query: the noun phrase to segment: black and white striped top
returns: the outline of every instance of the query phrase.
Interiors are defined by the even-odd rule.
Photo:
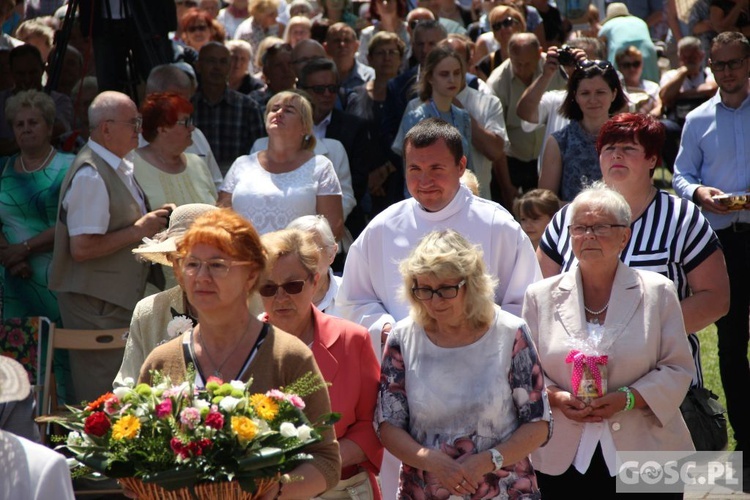
[[[671,195],[664,191],[659,191],[641,216],[631,223],[632,236],[621,254],[621,260],[632,268],[654,271],[674,281],[680,301],[691,295],[687,274],[698,266],[721,246],[718,239],[708,222],[692,202]],[[573,255],[568,226],[571,222],[568,205],[556,214],[548,225],[540,242],[540,248],[548,257],[561,266],[561,272],[567,272],[577,264],[577,258]],[[699,341],[696,335],[690,333],[689,338],[696,366],[696,376],[692,384],[703,386]]]

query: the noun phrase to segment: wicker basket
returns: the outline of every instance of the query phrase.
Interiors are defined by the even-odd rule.
[[[136,478],[123,478],[119,480],[122,486],[135,492],[139,500],[193,500],[197,498],[203,500],[254,500],[260,497],[273,487],[277,479],[256,479],[256,493],[252,494],[243,490],[237,481],[216,483],[206,483],[197,485],[191,489],[185,488],[169,491],[153,483],[145,483]]]

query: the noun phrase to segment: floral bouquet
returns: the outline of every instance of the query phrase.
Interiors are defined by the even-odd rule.
[[[176,498],[214,497],[227,498],[227,494],[195,494],[201,487],[231,483],[240,493],[232,498],[253,498],[259,496],[284,474],[290,471],[301,462],[313,458],[302,449],[320,440],[322,427],[336,421],[336,414],[326,415],[323,422],[312,425],[302,411],[305,405],[302,397],[325,387],[325,383],[311,372],[283,390],[276,389],[263,393],[251,393],[252,380],[246,383],[239,381],[225,382],[213,377],[208,379],[205,390],[197,390],[191,381],[174,386],[168,378],[153,372],[154,387],[126,380],[126,385],[102,396],[81,409],[69,408],[72,413],[52,420],[71,431],[65,445],[82,464],[108,477],[117,478],[141,497]],[[165,493],[181,489],[186,495],[170,496]],[[150,494],[146,491],[151,484],[159,487]],[[186,380],[194,380],[191,366]]]

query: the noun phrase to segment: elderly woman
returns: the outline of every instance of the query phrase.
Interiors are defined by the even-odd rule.
[[[653,81],[642,78],[643,70],[643,54],[636,46],[630,46],[619,52],[615,57],[616,64],[623,76],[623,81],[631,103],[636,107],[632,108],[639,113],[648,113],[655,117],[660,118],[662,114],[662,103],[659,96],[660,88],[658,83]]]
[[[61,321],[56,296],[47,288],[49,267],[51,263],[58,201],[62,181],[74,156],[57,152],[50,143],[56,114],[54,101],[47,95],[34,89],[20,92],[7,100],[5,114],[21,152],[10,157],[4,162],[0,176],[0,223],[2,230],[0,237],[0,264],[3,268],[3,318],[45,316],[56,322]]]
[[[379,377],[379,365],[371,344],[369,333],[364,327],[320,312],[312,302],[320,280],[319,265],[323,258],[320,247],[311,234],[294,228],[265,234],[261,239],[268,255],[268,268],[259,289],[269,323],[295,336],[310,347],[325,379],[328,383],[332,410],[341,414],[342,418],[334,425],[341,452],[342,468],[341,481],[336,489],[345,492],[349,488],[357,489],[356,499],[380,498],[376,477],[380,467],[383,448],[374,431],[372,423]]]
[[[265,38],[269,36],[279,37],[283,35],[283,27],[277,23],[277,19],[280,4],[279,0],[250,0],[248,10],[250,17],[243,21],[237,28],[234,34],[234,38],[247,41],[252,46],[253,51],[257,53],[259,43]]]
[[[216,376],[224,380],[253,380],[253,389],[260,392],[288,385],[309,372],[322,376],[311,351],[299,339],[255,318],[247,309],[248,296],[257,290],[266,267],[266,255],[256,231],[249,222],[230,210],[217,210],[197,218],[177,246],[175,268],[190,304],[198,312],[200,320],[196,326],[188,329],[169,342],[156,348],[147,358],[141,370],[140,381],[151,383],[151,370],[160,370],[178,384],[186,378],[188,364],[195,365],[195,385],[202,388],[209,376]],[[333,487],[338,482],[340,474],[339,448],[331,429],[323,432],[323,440],[305,449],[314,457],[289,473],[302,479],[274,488],[270,498],[310,498]],[[305,413],[312,422],[331,410],[327,391],[319,390],[305,398]]]
[[[205,161],[195,154],[184,151],[192,145],[192,133],[195,128],[191,116],[193,105],[185,98],[175,93],[154,93],[148,95],[141,106],[143,124],[142,135],[149,144],[136,150],[134,161],[134,169],[135,177],[152,206],[161,206],[166,203],[173,203],[177,206],[188,203],[200,203],[215,204],[217,199],[217,191]]]
[[[566,94],[559,113],[571,122],[560,130],[552,133],[547,139],[541,164],[538,187],[551,190],[563,201],[571,201],[585,185],[601,178],[595,141],[600,129],[613,113],[621,110],[629,102],[622,89],[618,74],[609,61],[585,60],[580,62],[568,80]]]
[[[333,274],[331,266],[335,259],[339,248],[331,230],[330,225],[324,216],[317,215],[309,215],[295,219],[288,225],[286,229],[296,229],[310,234],[320,251],[320,258],[318,262],[317,271],[320,276],[313,294],[312,301],[316,308],[329,315],[338,316],[335,305],[335,300],[342,278]]]
[[[658,272],[673,281],[678,293],[687,332],[697,332],[727,314],[729,303],[729,284],[723,253],[716,235],[697,207],[692,203],[655,188],[652,182],[653,172],[659,163],[665,135],[663,125],[655,118],[644,115],[627,113],[611,118],[601,129],[597,144],[603,181],[622,195],[628,204],[632,215],[630,225],[632,234],[620,256],[621,260],[630,267]],[[566,207],[555,215],[545,232],[537,252],[543,275],[547,277],[574,269],[579,260],[571,250],[571,236],[568,228],[571,223],[570,209]],[[691,333],[688,337],[694,354],[696,369],[695,385],[702,385],[698,336]]]
[[[264,88],[263,82],[251,75],[253,67],[252,61],[253,55],[252,48],[249,43],[242,40],[229,40],[224,45],[229,49],[231,60],[228,84],[231,89],[244,94],[248,94],[253,91]]]
[[[268,102],[266,113],[266,128],[268,135],[268,149],[238,158],[230,168],[220,189],[219,205],[232,208],[252,222],[260,234],[285,228],[295,218],[305,215],[324,215],[330,224],[337,241],[343,235],[343,211],[341,187],[332,164],[326,157],[314,154],[315,140],[312,130],[313,119],[311,105],[303,96],[292,92],[285,91],[277,94]]]
[[[672,281],[656,273],[632,269],[620,261],[620,256],[631,237],[631,209],[622,196],[599,182],[581,192],[569,206],[571,245],[578,262],[576,269],[531,285],[524,299],[523,316],[529,326],[543,367],[556,429],[549,443],[532,454],[543,498],[569,498],[570,492],[582,486],[604,499],[615,495],[616,455],[618,451],[687,451],[695,449],[679,409],[694,371],[678,297]],[[682,493],[667,497],[682,498]]]
[[[411,306],[411,317],[398,323],[389,335],[382,363],[380,391],[375,416],[375,424],[385,448],[403,461],[398,498],[508,498],[509,493],[524,498],[538,498],[539,491],[528,454],[545,442],[550,431],[550,412],[540,364],[526,324],[520,319],[500,309],[492,300],[496,280],[487,274],[481,251],[452,230],[430,232],[401,264],[405,294]]]

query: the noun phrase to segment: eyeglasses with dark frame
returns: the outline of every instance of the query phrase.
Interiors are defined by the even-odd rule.
[[[634,60],[636,61],[631,61],[619,63],[619,67],[622,69],[639,69],[642,63],[640,60]]]
[[[444,286],[434,289],[427,287],[420,287],[414,286],[411,290],[415,298],[422,301],[431,300],[435,294],[441,298],[446,299],[452,299],[457,297],[459,289],[466,284],[466,280],[462,279],[458,284],[450,286]]]
[[[183,274],[190,277],[198,275],[205,264],[208,274],[213,278],[223,278],[227,276],[231,268],[237,266],[252,265],[252,262],[244,261],[236,261],[218,258],[214,259],[202,260],[191,256],[177,259],[176,263],[181,269]]]
[[[513,27],[516,23],[521,24],[518,20],[512,17],[507,17],[501,21],[496,22],[492,23],[491,27],[493,31],[497,31],[504,27],[509,28]]]
[[[337,94],[339,90],[339,85],[330,84],[332,85],[314,85],[302,87],[304,90],[308,90],[314,93],[319,95],[323,95],[326,91],[332,94]]]
[[[568,230],[571,235],[577,237],[583,236],[588,233],[589,229],[596,236],[609,236],[611,233],[613,228],[624,228],[628,226],[621,224],[604,224],[586,225],[572,224],[568,226]]]
[[[204,24],[199,24],[201,25],[193,25],[186,28],[187,33],[192,33],[200,31],[201,32],[209,30],[209,26]]]
[[[127,125],[133,127],[135,132],[139,132],[142,128],[143,121],[141,116],[139,116],[129,121],[121,120],[117,120],[111,119],[105,120],[105,122],[112,123],[117,123]]]
[[[711,70],[715,72],[720,72],[724,71],[727,67],[731,70],[736,70],[741,68],[747,57],[743,57],[726,61],[716,61],[710,60],[710,66]]]
[[[258,293],[264,297],[274,297],[277,293],[279,288],[282,288],[288,295],[295,295],[301,293],[306,282],[311,278],[310,274],[306,279],[290,281],[282,284],[269,283],[264,285],[259,288]]]

